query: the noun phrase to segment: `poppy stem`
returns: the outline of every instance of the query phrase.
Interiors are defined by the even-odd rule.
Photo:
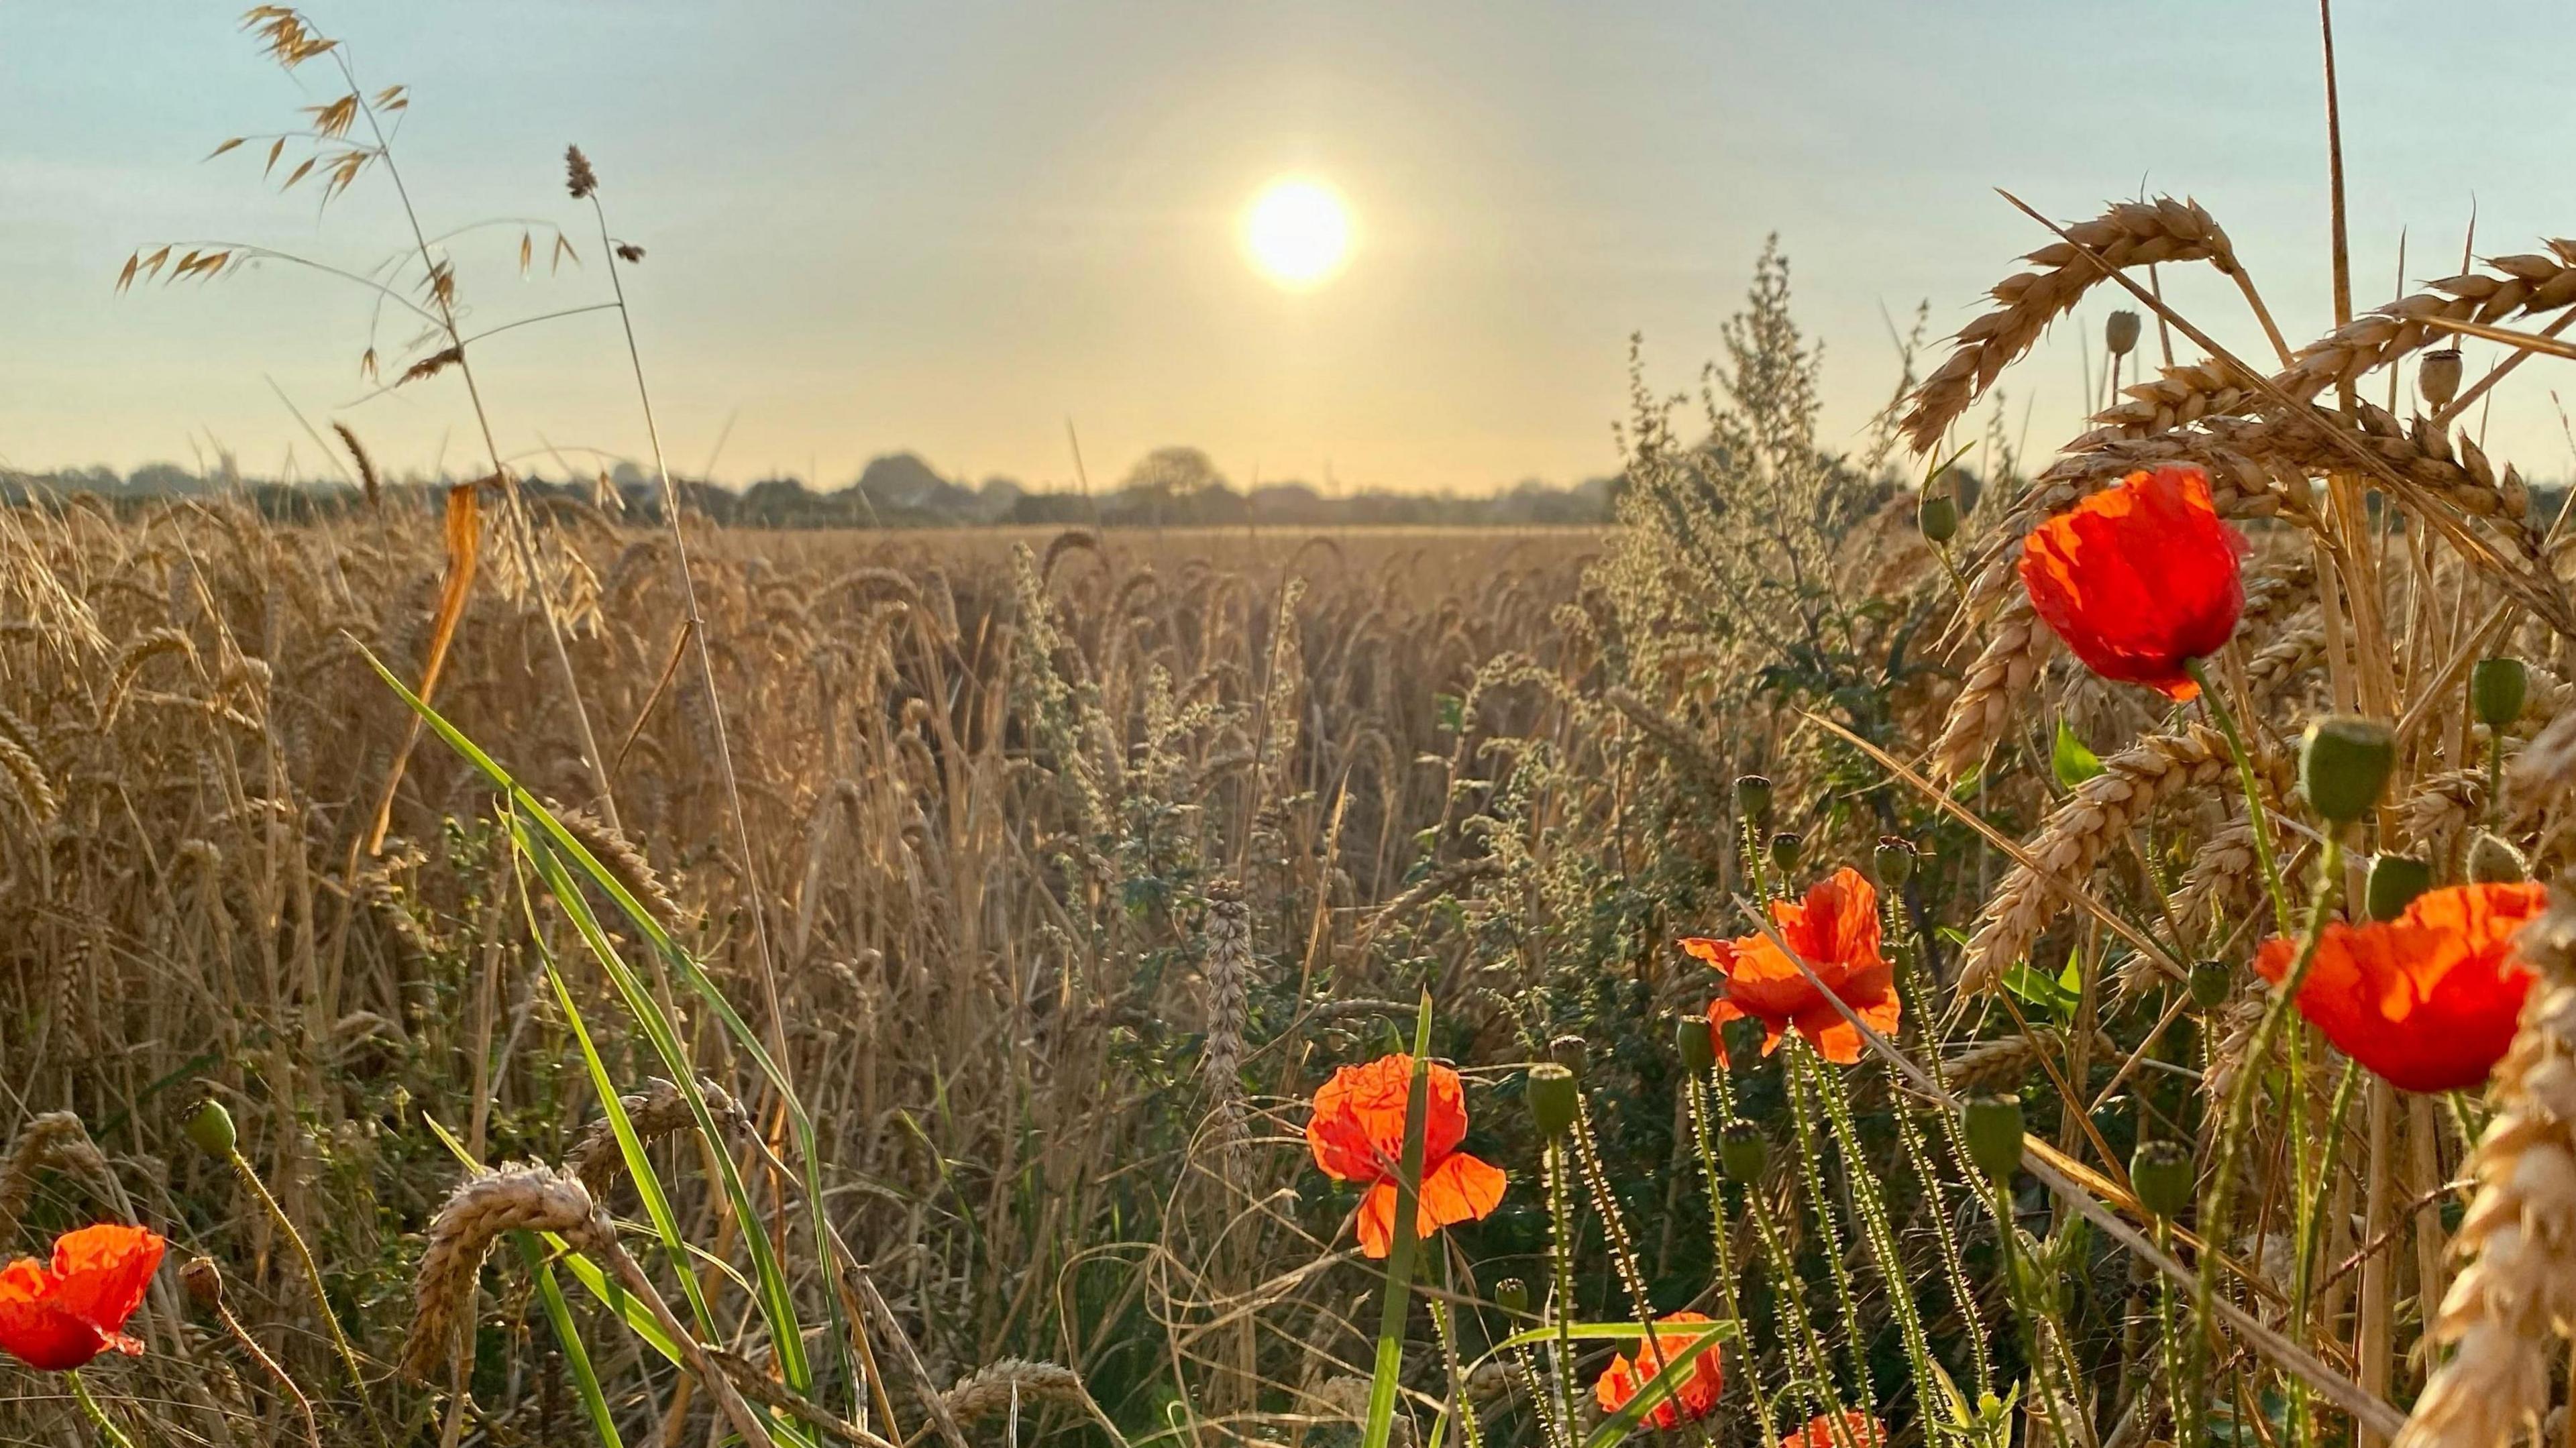
[[[2270,1051],[2316,960],[2326,924],[2338,901],[2345,871],[2341,835],[2330,829],[2324,836],[2319,883],[2297,953],[2258,1020],[2228,1091],[2212,1182],[2200,1218],[2202,1245],[2195,1295],[2195,1323],[2190,1357],[2194,1387],[2214,1328],[2214,1305],[2219,1261],[2230,1238],[2230,1220],[2245,1136]]]
[[[1551,1258],[1555,1278],[1552,1311],[1557,1331],[1554,1349],[1558,1420],[1570,1441],[1577,1428],[1571,1385],[1575,1359],[1571,1326],[1574,1305],[1574,1250],[1573,1222],[1566,1182],[1565,1145],[1561,1138],[1551,1138],[1544,1147],[1550,1216],[1553,1232]]]
[[[2185,670],[2199,687],[2200,698],[2227,742],[2238,771],[2259,869],[2276,917],[2276,928],[2285,935],[2291,932],[2294,919],[2277,865],[2277,853],[2258,777],[2236,721],[2207,670],[2205,659],[2188,660]]]
[[[1753,1350],[1750,1322],[1743,1313],[1724,1188],[1725,1177],[1713,1147],[1706,1082],[1696,1073],[1686,1073],[1685,1090],[1697,1153],[1707,1190],[1711,1218],[1714,1277],[1727,1316],[1739,1329],[1736,1371],[1743,1382],[1757,1427],[1754,1437],[1757,1442],[1770,1442],[1773,1425],[1770,1401],[1762,1382],[1759,1354]]]
[[[112,1448],[134,1448],[133,1442],[106,1414],[101,1406],[92,1396],[78,1370],[65,1371],[64,1376],[72,1396]]]

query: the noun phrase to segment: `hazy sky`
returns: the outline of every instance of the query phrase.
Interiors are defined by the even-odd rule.
[[[1792,256],[1801,319],[1827,343],[1828,432],[1850,440],[1894,380],[1886,321],[1926,299],[1945,333],[2041,234],[1992,193],[2004,185],[2060,218],[2143,188],[2194,193],[2223,220],[2294,341],[2325,330],[2327,240],[2314,5],[2292,0],[2117,6],[2080,0],[1798,0],[1794,3],[985,3],[446,0],[434,5],[324,4],[314,18],[349,43],[363,83],[413,88],[396,155],[432,230],[514,216],[572,226],[587,266],[520,280],[515,226],[458,246],[462,296],[480,327],[605,296],[595,237],[559,182],[566,141],[594,156],[618,233],[650,249],[632,292],[675,466],[700,467],[733,417],[716,472],[737,482],[778,469],[842,483],[871,455],[910,447],[947,473],[1069,483],[1068,415],[1097,485],[1157,443],[1197,442],[1233,477],[1472,489],[1612,471],[1628,333],[1642,330],[1658,387],[1689,386],[1771,230]],[[395,467],[474,466],[475,433],[453,374],[360,405],[371,300],[347,284],[281,267],[117,297],[110,283],[136,244],[240,239],[363,269],[407,235],[381,174],[318,213],[311,182],[282,197],[259,182],[260,145],[200,163],[218,139],[290,125],[292,108],[337,95],[326,66],[287,76],[252,52],[226,3],[0,0],[0,464],[183,462],[220,442],[258,474],[315,456],[272,384],[314,420],[347,420]],[[2400,227],[2413,226],[2409,280],[2453,272],[2473,196],[2484,253],[2576,228],[2561,195],[2576,128],[2556,48],[2494,41],[2564,32],[2565,0],[2458,7],[2346,0],[2339,8],[2359,299],[2390,295]],[[496,337],[478,352],[502,450],[643,447],[613,316],[598,314]],[[1289,294],[1246,267],[1234,225],[1261,183],[1288,172],[1329,180],[1355,211],[1360,249],[1336,282]],[[2005,383],[2039,450],[2068,432],[2100,301]],[[2491,436],[2532,473],[2563,475],[2569,455],[2547,393],[2567,365],[2541,362],[2496,410]],[[2179,275],[2167,287],[2233,345],[2256,342],[2228,291]]]

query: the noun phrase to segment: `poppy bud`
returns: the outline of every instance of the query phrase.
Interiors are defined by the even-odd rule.
[[[2417,376],[2419,391],[2427,404],[2437,412],[2447,407],[2456,395],[2462,378],[2462,353],[2458,347],[2427,351],[2419,358]]]
[[[2188,974],[2188,991],[2194,1004],[2204,1010],[2212,1010],[2224,1004],[2230,995],[2233,984],[2233,973],[2224,962],[2212,958],[2193,962]]]
[[[1962,1106],[1962,1122],[1972,1160],[1997,1181],[2009,1180],[2019,1166],[2024,1138],[2023,1114],[2020,1101],[2015,1097],[1992,1095],[1971,1096]]]
[[[220,1312],[223,1308],[222,1275],[217,1265],[211,1258],[199,1255],[186,1262],[180,1272],[181,1284],[190,1301],[199,1311],[209,1314]]]
[[[1918,504],[1918,527],[1922,537],[1936,547],[1946,545],[1956,536],[1959,526],[1959,515],[1956,501],[1945,491],[1925,493]]]
[[[1560,1140],[1571,1127],[1577,1112],[1577,1096],[1574,1074],[1561,1064],[1541,1063],[1529,1069],[1526,1095],[1533,1122],[1542,1136],[1550,1140]]]
[[[2357,820],[2378,802],[2395,760],[2394,735],[2385,723],[2354,716],[2330,715],[2312,722],[2304,737],[2300,766],[2300,783],[2311,807],[2330,823],[2347,824]]]
[[[1675,1031],[1677,1051],[1686,1070],[1695,1079],[1705,1076],[1715,1065],[1717,1058],[1715,1027],[1705,1016],[1685,1015],[1677,1018]]]
[[[2115,356],[2126,356],[2135,346],[2141,333],[2141,319],[2136,312],[2124,308],[2110,313],[2106,323],[2105,338],[2108,351]]]
[[[2156,1140],[2142,1143],[2133,1156],[2130,1171],[2131,1185],[2140,1204],[2154,1217],[2170,1221],[2190,1202],[2195,1179],[2191,1155],[2180,1143],[2169,1140]]]
[[[237,1144],[237,1135],[234,1123],[227,1110],[220,1101],[208,1098],[185,1123],[184,1130],[191,1142],[210,1155],[227,1159],[234,1154]]]
[[[1768,849],[1769,857],[1775,869],[1785,875],[1795,868],[1802,844],[1801,836],[1786,831],[1773,834],[1770,838]]]
[[[2521,659],[2507,656],[2482,659],[2474,667],[2471,679],[2471,694],[2477,717],[2491,729],[2500,730],[2519,717],[2524,705],[2528,683],[2528,669]]]
[[[1759,1128],[1749,1121],[1739,1119],[1729,1123],[1721,1133],[1720,1156],[1722,1170],[1730,1180],[1749,1186],[1758,1182],[1767,1167],[1767,1142]]]
[[[1766,821],[1770,813],[1772,802],[1772,783],[1767,777],[1754,774],[1737,776],[1734,785],[1739,812],[1744,820],[1756,824]]]
[[[1897,836],[1882,836],[1874,851],[1873,864],[1880,886],[1891,891],[1901,890],[1910,878],[1916,861],[1917,851],[1911,842]]]
[[[2529,872],[2527,860],[2515,846],[2491,832],[2481,831],[2473,839],[2466,858],[2466,873],[2471,883],[2482,884],[2517,883],[2527,880]]]
[[[2417,858],[2395,854],[2381,854],[2373,860],[2366,880],[2365,909],[2372,921],[2392,921],[2416,898],[2431,887],[2433,878],[2429,864]]]
[[[1496,1284],[1495,1301],[1504,1311],[1517,1315],[1524,1314],[1529,1310],[1530,1298],[1526,1282],[1520,1278],[1504,1278]]]

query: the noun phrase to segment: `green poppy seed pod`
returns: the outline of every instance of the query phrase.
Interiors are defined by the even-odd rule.
[[[1799,835],[1786,831],[1773,834],[1768,843],[1769,858],[1775,869],[1785,875],[1795,868],[1803,842]]]
[[[1560,1140],[1571,1127],[1577,1114],[1577,1090],[1573,1072],[1560,1064],[1542,1063],[1529,1068],[1526,1095],[1533,1122],[1542,1136],[1550,1140]]]
[[[2381,854],[2373,860],[2366,880],[2365,909],[2372,921],[2392,921],[2415,899],[2431,887],[2433,878],[2429,864],[2421,859],[2399,854]]]
[[[2528,669],[2521,659],[2508,656],[2482,659],[2475,665],[2471,680],[2472,699],[2478,719],[2492,730],[2500,730],[2518,718],[2523,710],[2528,684]]]
[[[2234,982],[2233,971],[2223,962],[2212,958],[2193,962],[2188,973],[2188,990],[2194,1005],[2204,1010],[2213,1010],[2224,1004],[2231,993]]]
[[[1918,504],[1918,527],[1922,537],[1936,547],[1947,545],[1957,534],[1959,527],[1959,511],[1955,499],[1946,490],[1925,493]]]
[[[1716,1028],[1705,1016],[1683,1015],[1676,1020],[1675,1034],[1677,1051],[1685,1068],[1694,1079],[1705,1076],[1714,1066],[1717,1059]]]
[[[2462,379],[2463,362],[2461,349],[2453,347],[2424,352],[2419,358],[2417,376],[2419,391],[2427,405],[2437,412],[2447,407],[2455,397]]]
[[[2518,883],[2529,879],[2528,861],[2515,846],[2491,832],[2480,831],[2473,840],[2467,853],[2466,874],[2471,883]]]
[[[2110,313],[2106,323],[2105,336],[2107,349],[2113,356],[2126,356],[2135,346],[2141,334],[2141,319],[2136,312],[2124,308]]]
[[[2192,1198],[2195,1174],[2190,1154],[2178,1141],[2156,1140],[2141,1144],[2134,1155],[2130,1169],[2131,1185],[2141,1205],[2156,1218],[2170,1220],[2179,1215]]]
[[[207,1099],[187,1121],[183,1129],[191,1142],[210,1155],[228,1159],[235,1151],[237,1144],[236,1128],[228,1111],[219,1100]]]
[[[1731,1180],[1748,1187],[1760,1181],[1767,1166],[1767,1141],[1757,1126],[1749,1121],[1738,1119],[1729,1123],[1721,1134],[1720,1161],[1723,1172]]]
[[[2313,721],[2305,733],[2300,764],[2300,783],[2311,807],[2323,818],[2339,825],[2356,821],[2378,802],[2395,761],[2393,733],[2385,723],[2355,716],[2331,715]]]
[[[1876,845],[1873,855],[1873,864],[1879,885],[1889,891],[1901,890],[1911,877],[1918,853],[1911,842],[1897,836],[1882,836]]]
[[[1746,774],[1737,777],[1734,783],[1736,798],[1741,818],[1758,826],[1768,819],[1772,804],[1772,783],[1766,776]]]
[[[2017,1097],[1995,1095],[1972,1096],[1962,1106],[1962,1122],[1970,1154],[1975,1163],[1990,1176],[2000,1181],[2009,1180],[2018,1168],[2024,1143],[2023,1107]]]
[[[1495,1287],[1495,1303],[1505,1311],[1517,1315],[1526,1314],[1530,1304],[1530,1296],[1526,1282],[1522,1279],[1516,1277],[1502,1279]]]

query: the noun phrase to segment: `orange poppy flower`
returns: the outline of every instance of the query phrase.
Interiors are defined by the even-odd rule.
[[[1840,1437],[1832,1417],[1822,1415],[1815,1417],[1803,1428],[1782,1439],[1779,1448],[1878,1448],[1887,1441],[1885,1426],[1866,1413],[1848,1409],[1841,1414]]]
[[[1618,1354],[1596,1382],[1595,1396],[1602,1413],[1613,1415],[1628,1405],[1659,1370],[1657,1348],[1666,1364],[1680,1358],[1698,1344],[1703,1334],[1663,1329],[1713,1321],[1702,1313],[1682,1311],[1659,1318],[1652,1349],[1643,1337],[1637,1341],[1635,1358]],[[1673,1429],[1685,1418],[1697,1422],[1714,1411],[1723,1389],[1723,1376],[1718,1347],[1711,1347],[1693,1361],[1675,1391],[1645,1415],[1644,1421],[1659,1429]]]
[[[1385,1258],[1391,1249],[1414,1058],[1399,1052],[1363,1065],[1341,1067],[1315,1095],[1306,1135],[1318,1167],[1337,1180],[1368,1185],[1357,1213],[1357,1235],[1367,1257]],[[1445,1225],[1483,1218],[1498,1204],[1507,1182],[1504,1171],[1458,1150],[1468,1127],[1462,1084],[1456,1070],[1433,1062],[1428,1068],[1422,1183],[1416,1223],[1416,1238],[1428,1238]]]
[[[161,1236],[137,1227],[101,1223],[57,1238],[49,1265],[24,1257],[0,1267],[0,1349],[43,1372],[78,1368],[107,1350],[139,1355],[144,1346],[121,1330],[138,1307],[167,1246]]]
[[[2196,697],[2198,687],[2185,670],[2188,663],[2216,652],[2233,636],[2244,605],[2240,563],[2246,540],[2216,514],[2206,473],[2196,466],[2171,465],[2133,474],[2041,524],[2025,540],[2018,570],[2037,613],[2090,669],[2104,678],[2154,687],[2178,702]]]
[[[2533,974],[2513,953],[2514,937],[2546,905],[2547,887],[2534,883],[2489,883],[2436,889],[2419,896],[2394,920],[2358,926],[2329,922],[2295,1004],[2340,1050],[2402,1090],[2436,1092],[2481,1085],[2510,1045]],[[2256,970],[2277,986],[2297,955],[2298,941],[2275,937],[2259,948]]]
[[[1866,877],[1847,866],[1810,888],[1803,902],[1778,899],[1770,907],[1779,937],[1809,966],[1827,989],[1877,1032],[1893,1033],[1901,1016],[1891,968],[1881,950],[1881,927],[1876,890]],[[1687,938],[1679,942],[1684,952],[1715,967],[1722,975],[1721,994],[1707,1009],[1713,1032],[1727,1021],[1749,1016],[1766,1026],[1766,1057],[1793,1026],[1830,1062],[1849,1065],[1861,1059],[1862,1036],[1770,937],[1756,934],[1730,940]],[[1717,1042],[1720,1059],[1724,1058],[1722,1037]]]

